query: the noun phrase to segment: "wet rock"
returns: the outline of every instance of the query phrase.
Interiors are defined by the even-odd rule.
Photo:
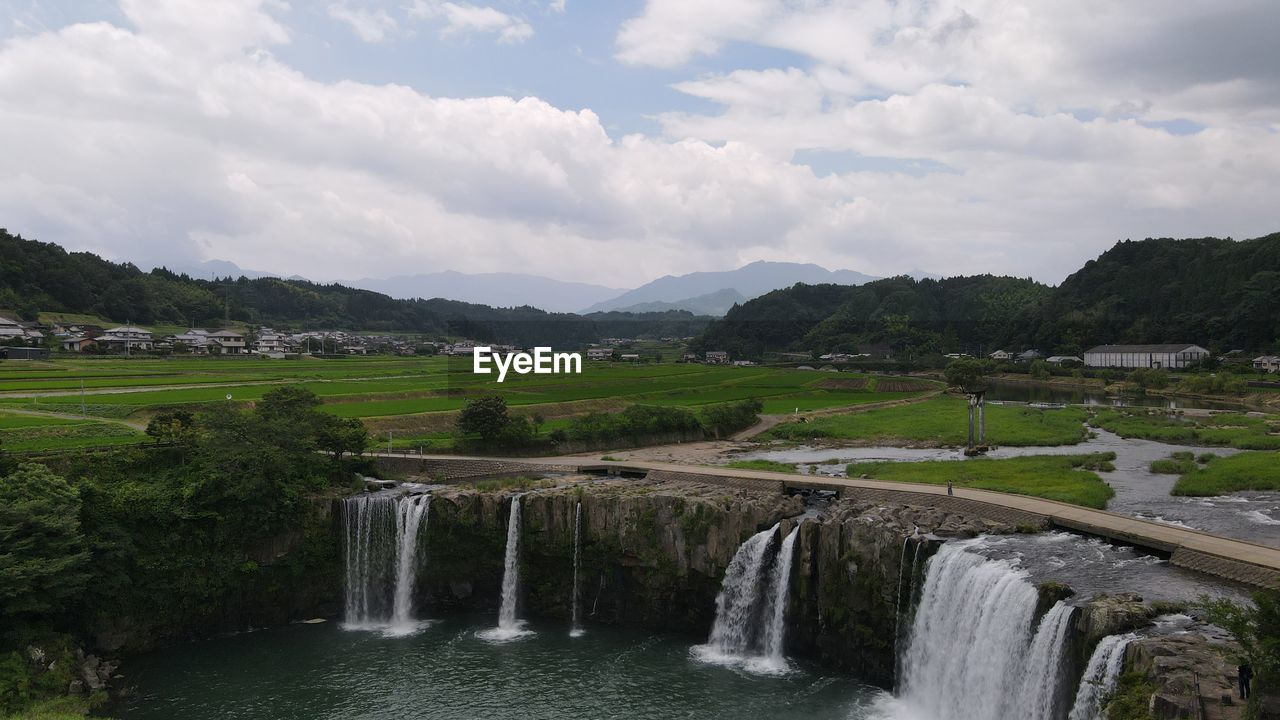
[[[1131,642],[1126,651],[1126,668],[1142,674],[1157,686],[1151,700],[1153,715],[1158,720],[1202,717],[1206,720],[1235,720],[1244,716],[1245,705],[1235,699],[1236,657],[1239,647],[1210,628],[1202,628],[1198,631],[1143,638]]]

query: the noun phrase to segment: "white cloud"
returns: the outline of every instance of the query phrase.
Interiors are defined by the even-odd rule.
[[[136,262],[226,259],[241,265],[322,279],[383,276],[423,270],[524,271],[615,285],[633,285],[663,274],[727,267],[757,259],[802,260],[884,274],[915,267],[950,273],[1004,272],[1056,280],[1120,237],[1264,234],[1280,227],[1280,139],[1272,77],[1204,39],[1177,46],[1203,56],[1200,62],[1166,60],[1167,73],[1142,59],[1192,26],[1212,27],[1195,2],[1152,13],[1148,4],[1090,4],[1096,23],[1046,6],[1003,0],[881,3],[653,0],[618,32],[618,54],[629,63],[676,67],[735,42],[764,45],[792,52],[790,66],[688,73],[677,90],[708,102],[709,111],[660,114],[661,136],[611,136],[592,109],[564,110],[538,98],[429,96],[405,86],[315,80],[271,54],[291,37],[285,23],[294,11],[279,3],[235,0],[202,15],[199,0],[124,0],[125,22],[80,24],[10,39],[0,49],[0,212],[10,230]],[[528,23],[492,8],[424,0],[410,9],[446,34],[528,37]],[[1150,124],[1180,118],[1201,122],[1203,131],[1179,137]],[[792,159],[827,156],[835,169],[816,172]],[[1256,54],[1244,31],[1236,40]]]
[[[445,2],[441,0],[414,0],[408,11],[409,17],[442,22],[441,33],[445,35],[494,34],[500,43],[522,43],[534,34],[532,26],[526,21],[488,6],[482,6],[465,3]]]
[[[372,43],[382,42],[397,31],[399,26],[397,20],[380,8],[370,8],[354,7],[345,2],[331,4],[328,9],[329,16],[348,25],[361,40]]]

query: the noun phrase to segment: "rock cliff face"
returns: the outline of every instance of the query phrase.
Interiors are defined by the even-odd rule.
[[[579,501],[583,508],[580,588],[585,621],[626,624],[705,635],[711,627],[722,576],[740,545],[753,534],[780,522],[784,534],[800,523],[793,569],[787,650],[857,673],[860,678],[887,687],[894,681],[895,633],[907,623],[898,621],[897,609],[907,610],[919,585],[924,562],[942,539],[924,535],[935,531],[958,537],[1012,529],[927,509],[838,501],[820,514],[808,513],[801,498],[692,482],[600,481],[522,494],[521,575],[523,611],[546,617],[569,618],[571,611],[574,516]],[[514,492],[479,492],[472,488],[450,487],[435,491],[427,529],[427,563],[420,576],[422,599],[436,609],[496,609],[503,570],[506,525]]]

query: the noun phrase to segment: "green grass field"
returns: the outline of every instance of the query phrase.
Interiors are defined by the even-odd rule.
[[[460,409],[471,397],[497,393],[520,413],[538,413],[547,418],[543,433],[556,429],[563,418],[590,410],[617,411],[629,404],[696,407],[750,398],[761,399],[768,414],[862,405],[911,397],[940,386],[916,379],[750,367],[735,367],[672,363],[585,363],[582,375],[511,375],[500,385],[493,376],[472,375],[470,359],[370,356],[339,359],[187,358],[161,359],[86,358],[0,362],[0,438],[10,449],[92,445],[88,436],[97,428],[104,445],[125,442],[119,423],[84,423],[80,413],[96,418],[143,422],[159,408],[224,402],[251,403],[280,385],[299,385],[315,392],[332,414],[375,422],[380,440],[399,428],[393,447],[441,447],[448,443],[447,413]],[[77,429],[40,435],[30,429],[41,422],[2,412],[7,408],[64,414],[67,420],[44,418],[44,425],[77,422]]]
[[[1268,451],[1264,452],[1245,452],[1229,457],[1207,457],[1199,467],[1185,467],[1189,471],[1182,475],[1173,489],[1171,494],[1187,496],[1211,496],[1240,491],[1271,491],[1280,490],[1280,452]]]
[[[980,458],[957,461],[891,462],[854,463],[847,466],[848,477],[856,478],[863,475],[880,480],[932,484],[946,484],[949,480],[957,487],[966,487],[1032,496],[1104,510],[1114,491],[1093,470],[1109,471],[1114,453],[1096,453],[1083,455],[1046,455],[999,459]]]
[[[1191,417],[1175,412],[1129,408],[1099,410],[1089,423],[1127,438],[1137,438],[1179,444],[1233,447],[1252,450],[1280,450],[1280,416],[1264,417],[1233,412]]]
[[[764,459],[753,459],[751,460],[745,460],[733,461],[726,464],[726,467],[740,469],[768,471],[790,473],[796,473],[798,472],[795,464],[786,463]]]
[[[968,424],[966,399],[955,396],[942,396],[914,404],[871,410],[866,412],[822,417],[802,423],[787,423],[773,428],[769,434],[775,438],[797,440],[824,439],[858,440],[892,445],[913,444],[940,446],[959,446],[966,442]],[[1052,446],[1076,444],[1086,439],[1086,412],[1080,408],[1041,410],[1022,406],[989,404],[986,409],[986,436],[988,444],[1014,446]]]

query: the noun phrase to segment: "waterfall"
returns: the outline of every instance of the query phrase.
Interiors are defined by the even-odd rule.
[[[1100,720],[1103,716],[1103,703],[1115,688],[1117,679],[1122,669],[1125,652],[1128,645],[1136,636],[1132,634],[1107,636],[1098,643],[1090,657],[1078,688],[1073,705],[1069,715],[1069,720]]]
[[[770,669],[785,671],[788,667],[784,657],[785,643],[785,617],[789,596],[791,568],[793,559],[795,542],[799,534],[798,524],[787,536],[782,543],[775,561],[771,583],[772,589],[770,622],[766,630],[764,641],[764,659]]]
[[[412,633],[422,626],[413,616],[413,600],[420,560],[419,556],[420,534],[429,511],[430,495],[400,496],[388,493],[375,493],[346,498],[343,505],[345,578],[344,599],[344,626],[350,629],[376,629],[392,635]]]
[[[1013,717],[1029,720],[1054,720],[1065,643],[1073,609],[1061,602],[1047,614],[1033,633],[1031,625],[1038,601],[1038,591],[1025,579],[1025,573],[1006,561],[989,560],[966,549],[970,543],[948,542],[926,564],[924,585],[901,662],[902,673],[899,703],[908,706],[908,714],[943,720],[1000,720]]]
[[[407,497],[398,503],[397,521],[396,526],[398,560],[397,564],[391,628],[400,631],[410,631],[417,626],[413,617],[413,596],[416,586],[420,526],[424,517],[429,519],[430,495],[425,496]]]
[[[579,592],[581,527],[582,521],[582,502],[577,502],[575,511],[574,530],[573,576],[571,604],[572,608],[570,637],[580,637],[583,633],[580,622],[580,603]]]
[[[1021,717],[1051,720],[1057,717],[1055,710],[1060,706],[1059,698],[1063,677],[1068,671],[1064,664],[1067,642],[1075,612],[1075,608],[1060,600],[1042,617],[1027,655],[1026,668],[1020,702],[1024,712]]]
[[[497,628],[480,632],[480,636],[485,639],[499,642],[511,640],[531,633],[523,628],[524,622],[517,618],[517,610],[519,586],[519,565],[521,522],[521,496],[517,495],[512,498],[507,530],[501,603]]]
[[[775,525],[769,529],[755,534],[740,546],[726,571],[716,602],[716,616],[708,642],[692,649],[693,654],[702,661],[743,667],[754,672],[769,673],[785,672],[787,667],[783,656],[784,624],[791,560],[796,532],[792,532],[780,545],[777,552],[769,554],[779,527]]]

